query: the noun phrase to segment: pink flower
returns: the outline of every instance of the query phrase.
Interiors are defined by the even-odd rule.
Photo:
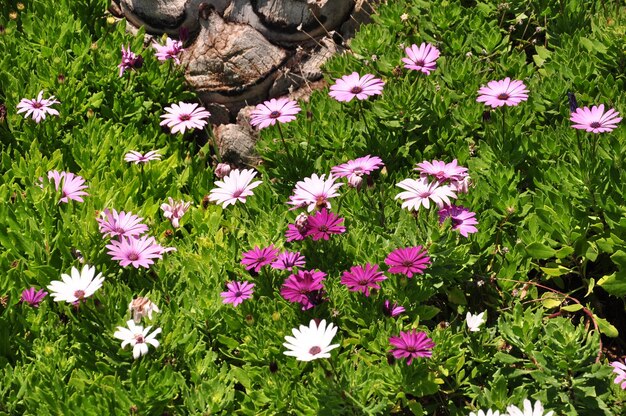
[[[262,129],[276,124],[276,121],[283,123],[289,122],[296,119],[295,115],[299,113],[301,109],[296,102],[287,98],[282,98],[276,99],[272,98],[272,99],[256,106],[256,107],[251,113],[252,118],[251,119],[250,124],[259,128]]]
[[[446,207],[445,207],[439,211],[439,219],[440,223],[444,222],[446,218],[450,217],[452,221],[452,229],[460,231],[460,234],[467,238],[469,233],[475,233],[479,230],[473,225],[478,225],[478,221],[475,218],[475,213],[462,206],[457,206],[451,205]]]
[[[380,287],[377,283],[388,278],[382,272],[378,270],[378,265],[376,264],[372,265],[368,263],[364,266],[355,266],[351,267],[350,271],[344,271],[341,278],[341,283],[347,286],[350,291],[358,291],[364,293],[366,297],[369,297],[370,289],[380,289]]]
[[[392,305],[389,300],[385,300],[384,302],[383,309],[384,314],[389,317],[395,317],[404,312],[405,312],[405,308],[401,306],[394,302]]]
[[[405,274],[407,277],[412,278],[413,274],[423,274],[425,269],[431,264],[430,259],[427,255],[426,249],[425,251],[421,246],[414,247],[400,248],[393,251],[389,254],[385,260],[385,263],[390,267],[388,271],[393,274]]]
[[[362,175],[367,175],[385,165],[379,157],[367,155],[347,162],[345,163],[331,168],[331,173],[338,177],[348,177],[348,182],[350,186],[357,188],[360,184],[362,180]]]
[[[243,302],[243,301],[252,297],[253,291],[254,283],[244,282],[238,282],[228,282],[226,285],[229,291],[222,292],[220,294],[223,299],[223,304],[232,303],[234,307],[235,307]]]
[[[432,176],[441,183],[447,180],[454,181],[462,181],[467,175],[468,169],[458,165],[457,159],[455,159],[450,163],[446,163],[442,161],[434,160],[432,162],[424,161],[416,165],[417,166],[414,170],[419,171],[422,178],[428,175]]]
[[[68,203],[71,199],[79,202],[83,202],[82,196],[90,195],[82,190],[88,188],[84,184],[85,180],[81,177],[70,172],[59,172],[55,170],[48,172],[48,179],[53,179],[55,186],[55,190],[58,191],[60,186],[61,186],[62,197],[61,197],[59,202]]]
[[[164,217],[170,220],[173,227],[178,229],[179,225],[179,221],[189,208],[192,202],[175,201],[170,197],[168,197],[168,203],[163,203],[160,208],[164,211]]]
[[[314,241],[320,240],[321,239],[328,240],[332,234],[341,234],[345,232],[346,228],[341,225],[345,219],[339,217],[323,208],[322,210],[317,212],[313,215],[308,217],[308,230],[306,236],[311,236]]]
[[[307,236],[310,228],[308,224],[308,220],[309,216],[304,213],[300,213],[296,219],[294,224],[288,224],[288,229],[285,235],[287,242],[304,240]]]
[[[161,160],[161,155],[156,151],[150,151],[145,154],[141,154],[140,152],[132,150],[127,153],[124,157],[125,161],[137,164],[142,163],[146,163],[152,160]]]
[[[621,383],[620,387],[622,388],[620,389],[626,390],[626,365],[623,363],[619,361],[615,361],[610,364],[613,368],[613,372],[617,375],[614,381],[615,385]]]
[[[257,245],[253,250],[243,253],[243,257],[241,263],[246,266],[246,270],[254,269],[254,272],[258,273],[263,266],[270,264],[277,258],[277,254],[279,250],[272,245],[261,249]]]
[[[207,123],[206,119],[211,115],[205,108],[200,106],[196,103],[189,103],[179,102],[178,104],[174,104],[170,107],[165,107],[166,114],[159,116],[164,119],[160,124],[161,126],[166,125],[170,128],[172,134],[179,132],[184,135],[186,129],[191,130],[197,128],[203,128]]]
[[[396,359],[404,358],[408,358],[407,365],[411,365],[413,358],[424,357],[432,357],[432,349],[436,344],[428,337],[426,333],[421,331],[412,330],[407,332],[401,331],[399,337],[390,337],[389,340],[390,344],[395,347],[391,352]]]
[[[176,64],[180,64],[179,55],[184,51],[182,42],[173,40],[169,36],[166,40],[166,45],[163,46],[158,44],[154,45],[156,51],[155,55],[159,61],[166,61],[171,58]]]
[[[455,189],[456,193],[468,193],[471,182],[469,175],[468,175],[463,178],[464,179],[458,180],[451,180],[451,181],[450,185]]]
[[[125,70],[136,69],[141,68],[143,64],[143,59],[141,55],[137,55],[131,51],[129,44],[125,50],[124,45],[121,46],[122,57],[121,62],[118,66],[120,70],[119,73],[119,77],[122,77]]]
[[[101,218],[96,219],[99,225],[99,229],[103,236],[118,237],[124,237],[139,236],[148,231],[148,227],[140,222],[144,219],[129,212],[129,213],[122,211],[118,213],[114,208],[111,212],[109,209],[105,209],[101,214]]]
[[[418,180],[410,179],[406,179],[395,185],[406,190],[396,195],[395,199],[403,199],[402,208],[418,211],[421,205],[428,210],[431,199],[440,208],[451,203],[449,198],[457,198],[454,189],[448,185],[442,185],[437,181],[429,183],[427,178],[422,177]]]
[[[24,290],[21,295],[20,302],[29,304],[32,308],[38,308],[39,305],[48,293],[42,289],[38,291],[33,287]]]
[[[605,114],[603,103],[599,106],[593,106],[590,110],[589,107],[577,108],[576,111],[571,114],[570,120],[575,123],[572,127],[576,129],[586,130],[588,132],[598,133],[609,132],[616,128],[618,123],[622,120],[618,112],[611,108]]]
[[[330,87],[329,95],[339,101],[349,102],[355,97],[360,100],[364,100],[373,95],[381,94],[383,89],[384,83],[381,79],[375,77],[371,74],[367,74],[362,77],[356,72],[349,75],[345,75],[339,79],[335,79],[335,84]]]
[[[280,270],[287,270],[291,271],[295,267],[301,267],[305,266],[305,257],[299,252],[292,252],[286,251],[280,253],[275,261],[271,265],[272,268]]]
[[[247,197],[253,195],[252,189],[253,189],[262,183],[262,181],[251,182],[258,172],[252,169],[244,169],[241,171],[235,168],[229,175],[224,177],[222,181],[216,181],[217,188],[210,190],[209,200],[221,204],[224,209],[230,204],[234,205],[237,201],[245,203]]]
[[[479,89],[478,94],[477,102],[483,102],[493,108],[499,107],[504,105],[511,106],[516,106],[521,102],[527,100],[529,91],[527,90],[525,85],[522,81],[516,80],[510,81],[512,80],[508,77],[503,80],[489,82],[486,87],[484,86]]]
[[[306,206],[309,213],[316,208],[330,208],[331,206],[327,199],[340,195],[336,192],[343,184],[340,183],[336,184],[334,183],[336,179],[331,173],[326,181],[324,173],[320,176],[314,174],[309,178],[305,178],[304,181],[298,181],[288,204],[294,205],[294,209]]]
[[[151,260],[156,258],[161,259],[163,252],[174,251],[174,248],[165,248],[161,246],[156,242],[154,237],[142,236],[144,237],[120,237],[120,241],[115,240],[111,240],[111,244],[105,246],[110,250],[106,253],[112,257],[112,260],[118,260],[121,266],[125,267],[131,264],[136,268],[142,267],[147,268],[155,262]]]
[[[315,306],[323,301],[323,282],[327,273],[312,270],[306,271],[298,270],[296,274],[291,274],[285,281],[281,289],[280,294],[287,300],[294,303],[300,303],[302,306],[302,310],[307,310]]]
[[[32,100],[24,98],[17,105],[18,110],[17,113],[27,112],[23,115],[26,117],[31,116],[33,120],[37,123],[46,118],[46,114],[59,115],[59,112],[50,106],[54,104],[61,103],[52,96],[47,99],[43,99],[43,89],[39,93],[37,98]]]
[[[229,164],[225,163],[218,163],[214,171],[215,176],[220,179],[223,178],[228,175],[231,171],[231,167]]]
[[[402,61],[405,63],[404,68],[413,70],[420,71],[427,75],[436,69],[436,61],[440,55],[440,53],[438,49],[429,43],[423,43],[418,47],[415,43],[410,47],[405,48],[405,51],[408,57],[402,58]]]

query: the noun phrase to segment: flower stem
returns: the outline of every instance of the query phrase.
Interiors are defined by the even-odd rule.
[[[293,161],[293,160],[290,153],[283,134],[280,122],[276,124],[277,125],[280,136],[282,142],[286,153],[288,158],[289,159]]]

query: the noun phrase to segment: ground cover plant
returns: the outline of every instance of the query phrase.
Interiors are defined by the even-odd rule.
[[[258,105],[249,121],[259,132],[260,166],[231,167],[215,155],[206,112],[183,83],[178,57],[185,43],[163,38],[160,45],[143,45],[143,31],[134,37],[106,14],[107,0],[13,2],[0,5],[0,175],[0,327],[0,414],[216,414],[616,415],[623,413],[626,384],[624,302],[626,294],[625,126],[626,10],[617,2],[521,0],[505,2],[399,0],[378,6],[373,24],[362,28],[346,53],[326,65],[327,87],[301,103],[281,98]]]

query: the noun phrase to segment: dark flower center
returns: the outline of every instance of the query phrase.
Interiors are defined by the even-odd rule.
[[[349,91],[354,94],[358,94],[362,92],[364,90],[359,86],[355,86]]]
[[[316,355],[320,353],[321,352],[321,348],[318,346],[314,346],[310,348],[309,353],[312,355]]]
[[[269,117],[275,119],[279,117],[280,117],[281,113],[278,111],[272,111],[269,115]]]
[[[453,217],[451,217],[451,222],[453,227],[457,227],[464,223],[463,222],[463,221],[457,218]]]
[[[74,296],[79,300],[85,299],[84,298],[85,296],[85,292],[82,290],[77,290],[74,292]]]
[[[504,101],[509,99],[510,97],[509,95],[505,93],[502,93],[497,96],[497,97],[499,100],[503,100]]]
[[[601,127],[601,123],[597,121],[595,121],[590,124],[591,129],[592,128],[597,128]]]
[[[235,297],[240,297],[242,296],[242,292],[240,291],[235,292]]]
[[[402,265],[406,267],[410,267],[413,266],[413,261],[409,260],[406,260],[402,262]]]
[[[369,280],[364,278],[365,279],[363,279],[358,282],[359,284],[359,285],[363,286],[367,286],[369,282]]]
[[[266,258],[264,256],[260,256],[257,260],[258,264],[259,263],[266,261]]]
[[[329,229],[327,225],[322,225],[318,228],[318,232],[319,231],[323,233],[328,232]]]
[[[144,343],[144,338],[142,334],[137,334],[139,335],[135,335],[135,339],[137,343]]]
[[[128,255],[128,259],[132,261],[135,261],[139,259],[139,255],[137,253],[133,252],[132,252]]]
[[[188,114],[182,114],[179,116],[179,120],[182,121],[187,121],[191,119],[191,116]]]
[[[43,104],[39,102],[34,102],[32,105],[33,108],[38,109],[44,106],[43,105]]]
[[[431,196],[432,192],[428,191],[421,191],[423,192],[418,192],[418,196],[423,199],[427,198]]]
[[[415,63],[416,67],[417,66],[423,67],[425,64],[424,60],[416,60]]]
[[[238,198],[243,192],[243,190],[241,190],[237,189],[239,190],[234,191],[232,195],[233,195],[233,198]]]
[[[415,352],[418,350],[413,346],[408,346],[404,349],[408,352]]]

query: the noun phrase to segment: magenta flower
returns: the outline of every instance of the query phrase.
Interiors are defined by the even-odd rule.
[[[462,181],[467,175],[468,169],[458,165],[457,159],[455,159],[450,163],[446,163],[442,161],[434,160],[432,162],[424,161],[416,165],[415,170],[419,171],[421,178],[430,175],[440,182],[443,182],[447,180],[454,181]]]
[[[415,43],[410,47],[405,48],[405,50],[407,57],[401,59],[405,63],[404,67],[407,69],[420,71],[427,75],[436,69],[436,61],[440,55],[439,51],[436,47],[429,43],[423,43],[418,47]]]
[[[161,45],[157,44],[153,46],[156,50],[155,55],[159,61],[166,61],[171,58],[176,64],[180,64],[179,55],[184,51],[183,47],[183,43],[181,41],[173,40],[167,36],[166,41],[166,45]]]
[[[32,308],[38,308],[39,305],[48,293],[42,289],[38,291],[33,287],[27,289],[22,292],[20,302],[29,304]]]
[[[277,254],[279,250],[272,245],[261,249],[256,245],[254,249],[247,252],[243,253],[241,264],[245,265],[247,270],[254,269],[254,272],[258,273],[263,266],[270,264],[277,259]]]
[[[207,123],[206,119],[212,115],[205,108],[200,106],[196,103],[190,103],[180,102],[177,104],[172,104],[171,107],[165,107],[166,114],[159,116],[164,119],[160,124],[161,126],[166,125],[170,128],[172,134],[179,132],[184,135],[186,129],[191,130],[197,128],[203,128]]]
[[[309,216],[304,213],[300,213],[296,218],[294,224],[288,224],[288,229],[285,235],[287,242],[304,240],[307,236],[308,232],[310,228],[308,224],[308,220]]]
[[[368,263],[364,266],[355,266],[351,267],[350,271],[344,271],[341,278],[341,283],[347,286],[350,291],[356,291],[364,293],[366,297],[369,297],[370,289],[380,289],[380,285],[376,284],[388,278],[380,270],[379,272],[377,264],[372,265]]]
[[[362,175],[367,175],[385,165],[379,157],[367,155],[347,162],[345,163],[331,168],[331,173],[338,177],[347,177],[349,185],[355,188],[359,186],[362,180]]]
[[[342,224],[345,218],[341,218],[323,208],[322,210],[317,212],[313,215],[308,217],[308,230],[306,236],[311,236],[314,241],[320,240],[321,239],[328,240],[332,234],[342,234],[347,230]]]
[[[280,253],[277,258],[271,265],[272,268],[280,270],[287,270],[291,271],[295,267],[301,267],[305,266],[305,257],[299,252],[292,252],[286,251]]]
[[[389,317],[395,317],[404,312],[405,312],[405,308],[401,306],[394,302],[393,305],[389,300],[385,300],[384,302],[383,309],[384,314]]]
[[[132,150],[128,152],[124,157],[125,161],[137,164],[142,163],[146,163],[152,160],[161,160],[161,155],[156,151],[150,151],[145,154],[141,154],[140,152]]]
[[[262,181],[251,182],[258,172],[252,169],[242,169],[244,170],[233,169],[229,175],[224,177],[222,181],[216,181],[217,188],[211,189],[209,196],[209,200],[221,204],[224,209],[230,204],[234,205],[237,201],[245,203],[247,197],[253,195],[252,189],[253,189],[262,183]]]
[[[613,368],[613,372],[617,375],[614,381],[615,385],[621,383],[620,387],[622,388],[620,389],[626,390],[626,365],[623,363],[619,361],[615,361],[610,364]]]
[[[223,178],[228,175],[231,171],[231,167],[229,164],[225,163],[218,163],[214,171],[215,176],[220,179]]]
[[[118,213],[114,208],[111,212],[109,209],[105,209],[101,214],[101,218],[96,219],[99,225],[99,229],[103,236],[116,237],[124,237],[139,236],[148,231],[148,227],[140,222],[144,219],[129,212],[129,213],[122,211]]]
[[[121,46],[122,57],[121,62],[118,66],[120,70],[119,73],[119,77],[122,77],[125,70],[137,69],[142,67],[143,63],[143,59],[141,55],[137,55],[131,51],[129,44],[125,50],[124,45]]]
[[[37,123],[46,118],[46,114],[59,115],[59,112],[51,107],[51,105],[61,103],[52,96],[47,99],[43,99],[43,89],[39,93],[37,98],[32,100],[24,98],[17,105],[18,110],[17,113],[27,112],[23,115],[26,117],[31,116],[33,120]]]
[[[164,248],[157,243],[154,237],[143,236],[141,237],[120,237],[120,241],[112,240],[110,244],[106,245],[109,250],[107,253],[115,260],[119,261],[121,266],[125,267],[131,264],[136,268],[142,267],[147,268],[155,262],[151,259],[161,259],[163,253],[176,250],[173,248]]]
[[[280,292],[281,296],[290,302],[295,303],[300,303],[302,306],[302,310],[307,310],[314,307],[322,301],[323,287],[323,282],[327,273],[312,270],[306,271],[298,270],[296,274],[291,274],[285,281]]]
[[[171,223],[174,228],[178,228],[180,226],[179,221],[182,217],[187,211],[191,205],[191,202],[178,201],[174,201],[171,197],[168,197],[168,203],[164,203],[159,207],[163,210],[163,214],[165,218],[169,219]]]
[[[68,203],[71,199],[79,202],[83,202],[82,196],[90,195],[82,190],[88,188],[84,183],[85,181],[82,177],[69,172],[59,172],[54,170],[48,172],[48,179],[52,179],[54,182],[56,192],[61,187],[62,196],[59,202]]]
[[[381,94],[383,89],[384,83],[381,79],[375,77],[371,74],[367,74],[362,77],[356,72],[349,75],[345,75],[339,79],[335,79],[335,84],[330,87],[329,95],[338,101],[343,102],[349,102],[355,97],[360,100],[364,100],[373,95]]]
[[[396,359],[404,358],[408,358],[407,365],[411,365],[413,358],[426,357],[428,358],[432,356],[432,349],[436,344],[428,337],[426,333],[421,331],[412,330],[407,332],[401,331],[399,337],[390,337],[389,340],[390,344],[395,347],[391,352]]]
[[[282,98],[276,99],[272,98],[272,99],[256,106],[256,107],[251,113],[251,119],[250,124],[259,128],[262,129],[276,124],[276,121],[283,123],[289,122],[295,120],[296,116],[301,110],[296,101],[290,100],[287,98]]]
[[[588,132],[598,133],[609,132],[616,128],[618,123],[622,120],[618,112],[611,108],[605,114],[603,103],[599,106],[593,106],[590,110],[589,107],[577,108],[576,111],[571,114],[570,120],[575,123],[572,127],[576,129],[586,130]]]
[[[402,208],[408,208],[410,212],[412,210],[418,211],[421,205],[428,210],[431,199],[440,209],[445,205],[450,205],[450,198],[457,198],[455,191],[450,185],[442,185],[437,181],[429,183],[427,178],[422,177],[418,180],[410,179],[406,179],[395,185],[406,190],[396,195],[395,199],[403,199]]]
[[[343,185],[342,183],[334,184],[336,179],[331,173],[326,181],[324,173],[320,176],[314,173],[311,177],[303,179],[305,181],[298,181],[288,204],[294,205],[294,209],[306,206],[309,213],[316,208],[330,208],[331,206],[328,199],[339,195],[337,192],[338,188]]]
[[[392,251],[385,260],[385,263],[390,267],[388,271],[393,274],[405,274],[407,277],[412,278],[413,274],[423,274],[425,269],[431,264],[430,259],[427,255],[427,251],[423,250],[422,246],[401,248]]]
[[[243,301],[252,297],[253,291],[254,283],[244,282],[235,282],[228,282],[226,285],[229,291],[222,292],[220,294],[223,299],[223,304],[232,303],[234,307],[235,307],[243,302]]]
[[[515,106],[528,99],[528,91],[525,85],[522,81],[516,80],[510,81],[512,80],[508,77],[503,80],[489,82],[486,87],[484,86],[479,89],[478,94],[477,102],[483,102],[493,108],[499,107],[504,105],[511,106]]]
[[[460,231],[460,234],[467,238],[469,233],[475,233],[479,230],[473,225],[479,224],[475,217],[475,213],[462,206],[449,205],[439,211],[439,218],[440,224],[444,222],[446,218],[450,217],[452,221],[452,229]]]

